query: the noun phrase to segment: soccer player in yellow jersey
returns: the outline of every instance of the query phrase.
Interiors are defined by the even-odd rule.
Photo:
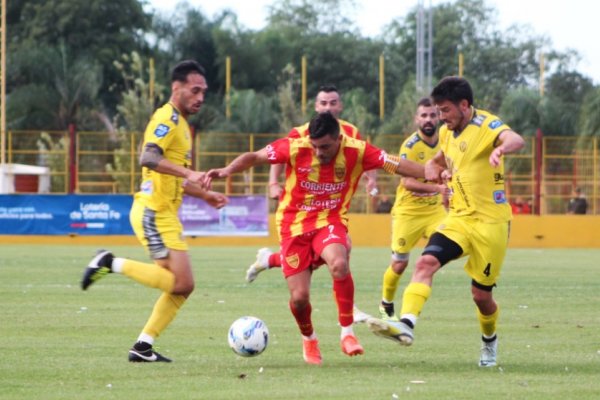
[[[430,238],[422,254],[418,260],[410,283],[404,292],[399,323],[372,318],[366,321],[375,334],[399,341],[403,345],[411,345],[414,337],[413,330],[426,301],[430,295],[434,274],[450,261],[464,256],[468,257],[464,269],[471,278],[471,293],[474,301],[482,335],[482,343],[479,366],[486,367],[496,366],[498,338],[495,331],[500,310],[491,293],[499,277],[509,238],[509,226],[512,215],[505,191],[503,155],[520,151],[525,143],[522,137],[513,131],[495,115],[473,107],[473,94],[469,82],[459,77],[446,77],[440,81],[430,94],[438,109],[441,120],[445,125],[440,128],[440,152],[425,165],[425,176],[429,181],[446,182],[450,189],[449,213]]]
[[[141,188],[135,195],[130,215],[130,220],[136,236],[149,252],[154,264],[144,263],[114,256],[110,251],[102,250],[92,259],[84,272],[82,287],[85,291],[90,285],[110,272],[120,273],[144,285],[160,289],[162,293],[155,305],[152,313],[133,347],[129,351],[129,362],[168,362],[172,361],[153,350],[154,341],[173,319],[194,288],[194,279],[188,253],[188,247],[182,238],[182,225],[178,217],[178,210],[181,204],[183,193],[201,198],[218,209],[228,202],[224,195],[204,189],[201,181],[205,174],[191,169],[191,135],[187,117],[198,112],[204,101],[207,86],[204,68],[195,61],[189,60],[180,63],[173,69],[171,79],[172,94],[168,103],[156,110],[145,131],[140,161],[143,166]]]
[[[394,299],[400,279],[408,264],[410,251],[422,237],[429,237],[446,215],[442,202],[442,197],[447,194],[448,189],[446,185],[410,177],[403,177],[397,189],[395,202],[391,211],[392,217],[392,239],[391,248],[392,252],[391,261],[383,276],[382,297],[379,309],[382,319],[398,321],[394,308]],[[415,124],[419,128],[402,143],[399,153],[399,157],[423,164],[435,156],[439,150],[439,145],[437,128],[438,124],[438,114],[436,109],[429,98],[423,98],[418,102],[415,117]]]

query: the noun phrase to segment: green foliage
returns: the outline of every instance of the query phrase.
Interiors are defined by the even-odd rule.
[[[67,151],[69,147],[69,140],[66,134],[55,135],[51,135],[47,132],[41,132],[37,144],[39,151],[39,165],[49,167],[51,174],[50,180],[51,184],[50,193],[60,193],[68,191],[66,185],[68,173],[65,162],[67,155]]]
[[[366,354],[352,358],[340,353],[336,306],[331,294],[331,279],[325,267],[313,273],[311,292],[314,324],[324,358],[323,367],[307,366],[302,359],[300,334],[288,307],[288,289],[279,271],[264,272],[251,286],[244,282],[244,267],[255,258],[255,247],[190,247],[190,259],[197,273],[196,290],[156,344],[158,351],[174,359],[171,365],[135,365],[127,362],[127,352],[143,326],[159,293],[117,274],[110,274],[83,293],[78,283],[85,266],[96,250],[97,246],[39,245],[0,245],[0,302],[3,306],[3,361],[0,365],[0,397],[5,400],[22,399],[138,399],[170,399],[251,400],[300,399],[426,399],[503,400],[510,398],[534,400],[561,399],[594,399],[600,391],[598,378],[598,306],[597,261],[600,257],[599,249],[509,249],[499,285],[493,292],[501,305],[499,326],[499,367],[484,369],[477,367],[480,335],[469,288],[470,280],[462,269],[464,259],[448,264],[436,278],[431,296],[417,325],[415,343],[408,349],[373,336],[363,324],[353,326]],[[366,312],[377,313],[382,274],[389,262],[389,249],[357,247],[352,252],[356,303]],[[270,331],[269,348],[256,358],[239,358],[227,347],[227,328],[237,317],[252,314],[264,319]],[[148,260],[141,246],[111,246],[117,256],[140,260]],[[408,277],[402,277],[401,290],[405,287]]]
[[[280,83],[278,91],[278,95],[280,108],[280,116],[279,125],[280,131],[287,133],[294,127],[301,125],[304,119],[307,119],[302,114],[300,105],[295,100],[299,91],[297,83],[299,80],[294,68],[292,64],[288,64],[282,72],[280,79]],[[306,112],[307,116],[312,114],[311,106],[307,103],[306,108]]]
[[[581,113],[579,119],[579,132],[582,137],[591,136],[600,136],[600,88],[593,88],[585,97],[582,106]]]
[[[514,131],[525,136],[534,136],[537,130],[540,126],[540,121],[543,119],[540,113],[541,99],[539,95],[534,89],[523,88],[520,88],[509,91],[503,101],[500,111],[503,121],[507,123]]]

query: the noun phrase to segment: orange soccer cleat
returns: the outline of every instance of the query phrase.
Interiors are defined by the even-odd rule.
[[[343,353],[344,353],[350,356],[361,355],[364,353],[364,349],[359,343],[357,339],[354,335],[346,335],[341,341],[341,346]]]
[[[318,365],[322,365],[322,358],[317,339],[313,339],[311,340],[307,339],[303,339],[303,357],[306,363],[311,364]]]

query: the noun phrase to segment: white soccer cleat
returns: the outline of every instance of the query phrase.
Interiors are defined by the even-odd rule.
[[[359,323],[363,323],[367,321],[367,319],[371,317],[372,316],[364,312],[359,309],[354,304],[353,309],[353,321],[355,324]]]
[[[484,340],[482,340],[482,344],[480,356],[479,367],[492,367],[497,365],[497,354],[498,340],[497,335],[493,341],[487,342]]]
[[[369,328],[374,334],[383,338],[391,340],[405,346],[410,346],[414,340],[413,329],[401,321],[397,322],[387,321],[382,319],[371,317],[366,321]]]
[[[274,253],[268,248],[262,248],[258,250],[256,257],[256,261],[247,269],[246,274],[246,281],[249,283],[253,282],[257,278],[258,274],[268,269],[269,269],[269,256]]]

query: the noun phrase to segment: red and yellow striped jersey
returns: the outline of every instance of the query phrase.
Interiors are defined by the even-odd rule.
[[[386,152],[364,141],[342,135],[340,148],[334,159],[329,164],[321,164],[316,157],[308,135],[298,139],[286,137],[267,145],[268,159],[271,164],[286,164],[286,176],[284,190],[281,196],[276,214],[276,218],[280,239],[298,236],[326,226],[334,222],[340,222],[347,226],[348,222],[347,212],[361,176],[362,172],[383,167],[386,159]]]
[[[344,120],[338,119],[340,127],[340,132],[350,137],[363,140],[357,127],[350,123]],[[305,124],[297,127],[295,127],[289,132],[288,137],[293,138],[299,138],[304,137],[309,135],[308,129],[309,123]]]

